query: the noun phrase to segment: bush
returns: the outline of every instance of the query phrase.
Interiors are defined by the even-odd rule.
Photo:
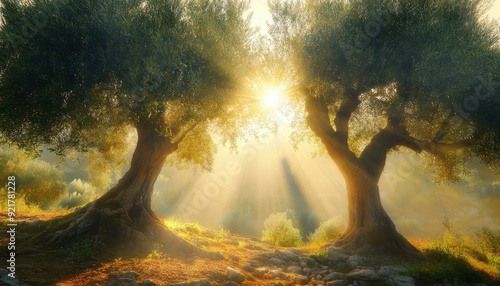
[[[308,237],[309,243],[315,245],[321,245],[330,241],[338,237],[345,228],[345,223],[344,218],[340,216],[335,217],[321,223],[319,227]]]
[[[82,205],[96,198],[97,197],[97,193],[93,185],[80,179],[74,179],[69,185],[68,190],[67,188],[68,195],[61,200],[59,204],[62,208],[68,209]]]
[[[264,229],[262,233],[262,241],[275,245],[291,247],[292,246],[297,246],[302,244],[302,240],[299,229],[295,228],[291,219],[287,217],[287,212],[281,212],[272,214],[264,221]]]

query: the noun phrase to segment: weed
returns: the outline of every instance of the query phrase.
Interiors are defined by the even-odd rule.
[[[291,219],[287,218],[287,213],[285,212],[271,214],[264,222],[264,230],[262,233],[262,241],[276,245],[285,246],[297,246],[302,244],[302,239],[299,230],[293,226],[293,223]]]
[[[326,250],[322,250],[314,253],[310,255],[311,258],[319,263],[323,265],[328,265],[330,261],[328,256],[328,252]]]
[[[342,217],[338,216],[326,221],[321,223],[319,227],[308,237],[309,243],[311,245],[315,245],[319,246],[337,238],[341,233],[345,227],[345,223]]]

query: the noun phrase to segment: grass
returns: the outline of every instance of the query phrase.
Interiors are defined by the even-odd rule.
[[[415,278],[418,282],[423,284],[435,281],[447,281],[451,283],[481,283],[494,284],[500,282],[500,243],[500,232],[491,230],[484,228],[471,237],[463,234],[456,231],[454,226],[449,220],[445,219],[444,225],[446,230],[442,236],[434,240],[418,241],[412,241],[414,245],[433,261],[405,265],[410,271],[410,275]]]

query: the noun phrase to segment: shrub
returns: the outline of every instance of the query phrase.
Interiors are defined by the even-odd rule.
[[[345,223],[344,218],[340,216],[336,216],[326,221],[322,222],[318,228],[308,238],[310,244],[317,245],[321,245],[330,241],[338,237],[345,228]]]
[[[59,202],[59,206],[63,208],[68,209],[82,205],[96,198],[97,196],[97,192],[93,185],[80,179],[74,179],[69,185],[67,191],[68,195]]]
[[[302,244],[302,240],[299,229],[295,228],[291,219],[287,217],[287,212],[281,212],[272,214],[264,221],[264,229],[262,233],[262,240],[265,242],[276,245],[289,247],[292,246],[297,246]]]

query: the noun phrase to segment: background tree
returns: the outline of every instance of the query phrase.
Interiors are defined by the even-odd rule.
[[[17,186],[23,186],[16,189],[16,194],[18,198],[23,200],[26,205],[30,207],[38,207],[42,209],[46,209],[54,206],[57,202],[64,194],[67,188],[63,181],[63,173],[54,165],[42,160],[36,159],[33,154],[29,154],[16,148],[7,148],[3,145],[0,149],[0,166],[2,166],[0,173],[1,177],[6,178],[15,174]],[[7,210],[7,200],[1,204]],[[22,202],[18,200],[18,211]],[[0,190],[7,192],[6,186]]]
[[[57,242],[65,242],[95,234],[102,243],[127,251],[150,246],[154,241],[163,244],[172,252],[197,251],[194,247],[165,229],[151,209],[151,197],[155,181],[167,157],[174,153],[177,162],[191,162],[210,169],[215,148],[211,135],[217,133],[225,139],[230,139],[238,127],[225,125],[229,116],[237,110],[228,106],[238,101],[235,93],[243,79],[252,31],[249,27],[249,19],[242,17],[248,6],[242,1],[208,0],[179,1],[144,0],[127,0],[121,1],[101,0],[64,1],[54,0],[20,1],[2,0],[0,39],[0,133],[4,142],[29,150],[45,147],[61,155],[73,150],[112,153],[114,144],[126,139],[127,129],[135,128],[138,136],[136,148],[128,170],[118,183],[101,197],[77,213],[78,217],[64,230],[58,232],[52,239]]]
[[[335,246],[384,252],[415,254],[417,250],[400,235],[381,204],[378,185],[388,153],[412,150],[427,158],[430,173],[441,181],[455,181],[468,170],[463,164],[475,156],[493,168],[500,166],[500,102],[499,98],[500,72],[499,28],[483,17],[488,1],[465,0],[413,1],[342,1],[327,0],[311,2],[297,1],[286,2],[272,1],[273,22],[270,29],[274,43],[272,52],[280,55],[282,65],[290,71],[288,79],[296,88],[297,100],[304,108],[307,126],[321,142],[340,170],[346,182],[349,207],[348,229],[335,241]]]

